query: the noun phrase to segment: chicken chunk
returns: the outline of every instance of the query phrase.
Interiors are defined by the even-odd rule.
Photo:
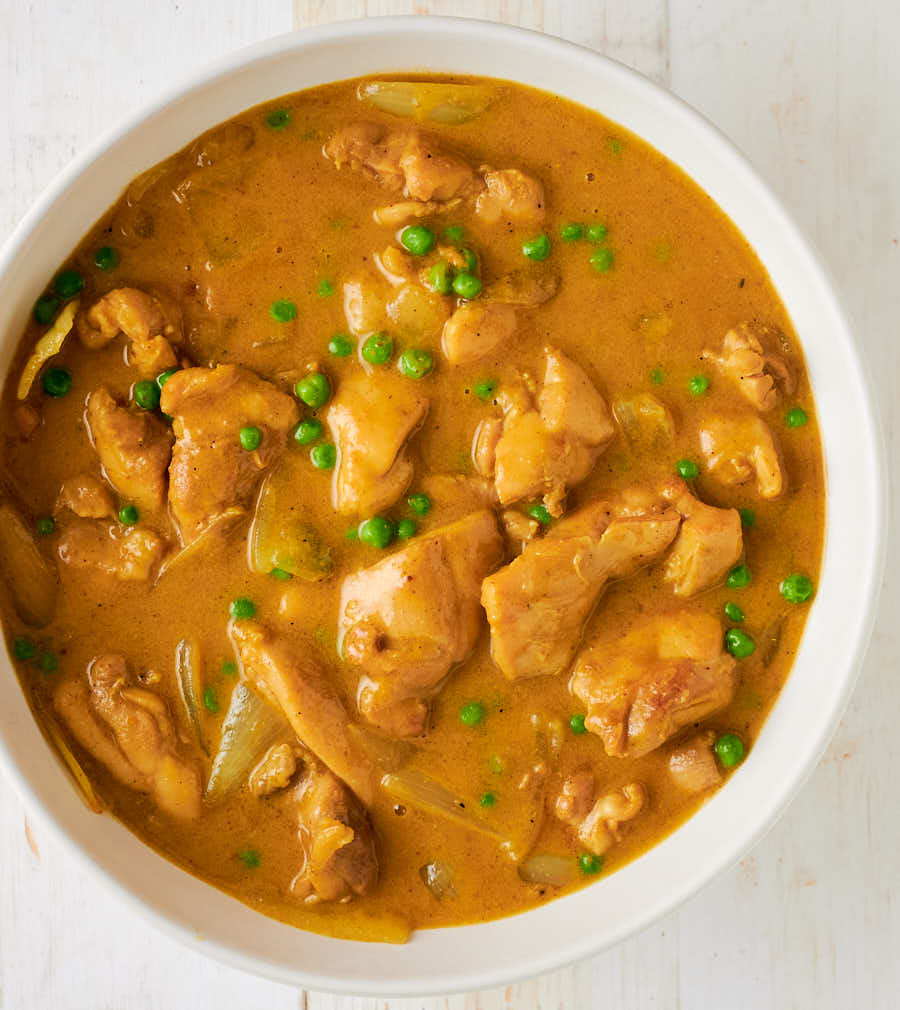
[[[710,360],[727,376],[733,379],[744,396],[757,409],[767,411],[774,408],[782,395],[789,395],[795,390],[796,378],[784,357],[771,350],[771,345],[784,338],[774,328],[751,322],[743,322],[726,333],[721,354],[706,349],[701,356],[701,360]]]
[[[406,443],[422,424],[428,409],[428,400],[415,389],[415,385],[397,375],[380,372],[376,374],[357,373],[342,383],[328,409],[327,421],[339,453],[333,484],[333,505],[343,515],[369,516],[391,506],[404,493],[412,478],[413,466],[406,456]]]
[[[252,770],[248,783],[249,792],[256,797],[263,797],[287,787],[297,770],[297,758],[293,748],[288,742],[272,745],[257,766]]]
[[[712,748],[714,736],[712,732],[706,731],[698,734],[675,748],[669,756],[668,767],[670,778],[682,790],[693,793],[704,792],[718,785],[722,779]]]
[[[524,499],[541,496],[552,516],[561,516],[567,489],[586,478],[616,432],[608,406],[581,367],[559,350],[546,348],[543,386],[536,398],[524,386],[501,390],[498,399],[504,411],[502,431],[493,446],[493,468],[485,474],[493,476],[500,504],[508,505]],[[487,445],[477,441],[472,451],[480,468],[489,466],[491,454]],[[481,440],[495,434],[496,429],[480,429],[478,436]]]
[[[441,342],[444,355],[452,365],[469,364],[493,353],[511,341],[517,330],[517,310],[511,305],[498,302],[465,302],[453,313],[443,326]]]
[[[82,518],[102,519],[112,517],[115,513],[115,501],[107,485],[93,474],[84,473],[63,480],[56,502],[56,510],[67,509]]]
[[[740,514],[736,509],[723,509],[708,505],[693,496],[682,481],[673,481],[663,489],[662,494],[685,519],[665,567],[665,579],[672,583],[675,595],[685,597],[692,596],[719,583],[740,558],[743,548]]]
[[[345,708],[326,671],[314,661],[308,650],[296,649],[288,640],[275,636],[261,623],[251,620],[233,620],[228,631],[239,656],[243,673],[249,684],[281,708],[301,742],[368,805],[372,802],[374,773],[369,761],[348,731],[349,719]]]
[[[92,442],[100,460],[104,474],[121,497],[136,504],[142,510],[158,510],[165,502],[167,483],[167,470],[170,462],[173,439],[170,431],[163,423],[148,412],[128,408],[117,403],[106,388],[101,387],[90,395],[87,402],[86,417]]]
[[[479,193],[476,202],[476,212],[483,222],[490,224],[498,223],[535,226],[542,222],[545,215],[545,198],[542,183],[517,169],[483,170],[484,189]]]
[[[584,765],[566,777],[554,805],[556,816],[574,829],[581,845],[596,856],[603,856],[620,837],[620,825],[635,818],[645,807],[647,799],[646,790],[640,782],[627,783],[621,790],[605,793],[595,799],[595,780],[593,772]]]
[[[128,672],[125,659],[118,655],[104,655],[94,659],[88,669],[87,685],[80,681],[66,681],[55,691],[54,704],[80,745],[108,768],[111,774],[126,786],[152,795],[160,808],[175,818],[190,819],[199,816],[201,792],[198,770],[182,756],[183,747],[166,703],[158,694],[137,685]]]
[[[325,144],[324,153],[339,169],[346,165],[355,170],[361,171],[389,189],[402,192],[409,199],[422,202],[450,200],[470,185],[475,176],[470,166],[460,159],[444,152],[428,137],[416,129],[387,130],[376,123],[359,122],[338,129]]]
[[[610,757],[639,757],[655,749],[685,726],[702,720],[730,704],[736,685],[735,660],[724,651],[722,629],[716,617],[700,612],[684,611],[650,617],[620,638],[602,634],[578,655],[569,690],[587,706],[586,729],[600,736]]]
[[[299,420],[297,401],[242,366],[227,364],[210,369],[192,368],[179,371],[169,378],[162,390],[161,409],[172,417],[176,441],[169,470],[169,500],[184,546],[192,542],[230,508],[248,503],[264,471],[280,457],[286,446],[287,433]],[[247,426],[257,427],[263,435],[259,448],[250,452],[242,448],[239,438],[240,430]]]
[[[182,326],[180,314],[175,306],[164,306],[160,299],[135,288],[119,288],[109,292],[78,316],[75,326],[81,342],[87,347],[93,349],[105,346],[121,332],[130,340],[129,358],[143,377],[154,377],[164,370],[176,367],[179,362],[171,343],[180,344],[182,339]]]
[[[385,328],[387,320],[384,298],[378,288],[378,281],[370,276],[350,280],[344,283],[343,289],[345,317],[349,331],[355,336],[362,337]]]
[[[715,415],[706,419],[699,433],[700,445],[707,464],[707,470],[725,485],[742,485],[755,478],[757,492],[762,498],[771,499],[779,496],[784,489],[785,481],[780,455],[769,427],[757,414],[749,414],[729,417]]]
[[[681,519],[674,509],[649,511],[639,515],[620,515],[606,502],[594,502],[558,523],[541,539],[529,543],[519,557],[484,581],[481,598],[491,627],[492,657],[508,679],[558,674],[566,670],[577,650],[584,626],[610,580],[627,576],[657,558],[675,538]]]
[[[420,202],[415,200],[405,200],[377,208],[373,212],[373,217],[376,223],[385,226],[398,228],[418,219],[429,217],[452,210],[459,205],[460,199],[452,199],[442,203],[435,201]]]
[[[304,866],[291,883],[292,895],[308,904],[326,901],[347,901],[370,890],[378,879],[378,864],[374,833],[367,812],[343,781],[322,765],[314,761],[308,763],[306,773],[297,788],[299,834],[304,856]]]
[[[154,531],[141,527],[119,527],[97,520],[77,520],[65,526],[59,538],[58,555],[63,563],[75,568],[89,568],[122,581],[147,581],[161,561],[167,550],[166,542]]]
[[[492,512],[484,510],[410,541],[405,548],[376,564],[348,577],[343,584],[339,615],[339,648],[346,661],[362,668],[358,699],[361,714],[370,722],[397,736],[421,735],[426,730],[430,704],[453,667],[468,657],[480,633],[482,617],[479,595],[482,579],[497,567],[503,555],[503,544]]]

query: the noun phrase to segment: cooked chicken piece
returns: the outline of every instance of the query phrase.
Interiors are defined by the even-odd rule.
[[[257,766],[252,770],[248,784],[249,790],[253,796],[263,797],[284,788],[289,784],[297,769],[297,759],[293,748],[288,742],[272,745]]]
[[[40,413],[36,408],[29,404],[20,403],[15,406],[13,413],[14,420],[20,436],[24,440],[28,440],[33,436],[40,426],[42,422],[42,417]]]
[[[543,221],[545,214],[545,200],[543,187],[540,182],[516,169],[483,170],[483,179],[486,188],[478,195],[476,202],[476,212],[485,223],[492,224],[500,222],[521,225],[537,225]]]
[[[160,299],[133,288],[119,288],[111,291],[78,316],[75,327],[81,342],[87,347],[93,349],[105,346],[121,332],[130,340],[130,359],[143,377],[154,377],[162,371],[177,366],[178,362],[172,343],[180,344],[182,339],[182,322],[176,306],[163,306]]]
[[[511,341],[517,329],[516,309],[511,305],[498,302],[480,301],[463,303],[444,324],[441,341],[443,353],[451,364],[469,364],[493,353]]]
[[[519,555],[527,543],[536,537],[540,529],[540,523],[526,514],[515,509],[508,509],[501,512],[501,523],[510,549]]]
[[[90,568],[123,581],[147,581],[166,553],[167,545],[155,531],[141,527],[117,527],[98,520],[77,520],[65,526],[59,538],[58,553],[62,563],[78,568]]]
[[[412,221],[426,217],[430,217],[455,209],[460,203],[460,199],[453,199],[442,203],[434,201],[421,202],[414,200],[405,200],[375,209],[373,215],[375,222],[381,225],[396,228],[404,226]]]
[[[351,169],[362,171],[389,189],[403,192],[405,196],[417,201],[448,201],[462,191],[473,181],[473,170],[461,159],[441,151],[430,138],[412,128],[390,131],[376,123],[358,122],[339,129],[325,142],[324,153],[340,168],[347,164]]]
[[[196,768],[181,757],[182,746],[166,702],[159,695],[135,684],[127,670],[125,658],[118,655],[106,655],[95,658],[88,668],[88,686],[80,681],[65,681],[55,692],[54,704],[80,745],[108,768],[111,774],[126,786],[152,795],[161,809],[174,817],[193,818],[199,816],[201,794],[200,779]]]
[[[386,328],[387,320],[384,299],[379,291],[375,279],[370,277],[348,281],[343,286],[345,316],[348,328],[354,336],[363,337]]]
[[[496,435],[496,427],[479,428],[473,448],[473,456],[481,473],[493,477],[500,504],[507,505],[523,499],[541,496],[552,516],[561,516],[567,489],[586,478],[616,432],[608,406],[581,367],[560,351],[547,347],[544,382],[536,399],[525,387],[506,387],[497,397],[504,411],[502,431],[493,446],[493,466],[490,470],[491,446]]]
[[[476,511],[492,508],[494,503],[491,485],[482,477],[465,475],[456,473],[430,473],[425,475],[416,484],[416,490],[423,492],[430,498],[431,508],[428,514],[428,523],[432,527],[465,517]]]
[[[426,730],[430,704],[453,666],[463,661],[475,645],[482,623],[479,595],[482,579],[495,568],[503,556],[503,544],[492,512],[484,510],[410,541],[405,548],[378,563],[347,578],[343,584],[339,615],[339,648],[345,660],[362,668],[358,700],[361,714],[372,723],[397,736],[421,735]]]
[[[247,505],[265,469],[277,460],[286,447],[286,434],[300,419],[296,400],[242,366],[227,364],[210,369],[191,368],[178,371],[168,379],[162,389],[161,409],[172,417],[176,441],[169,470],[169,499],[172,512],[178,523],[183,544],[188,545],[230,508]],[[263,438],[258,449],[248,452],[240,446],[239,433],[246,426],[258,427]]]
[[[719,771],[713,751],[714,733],[707,731],[698,734],[675,748],[669,756],[668,767],[671,779],[680,788],[688,792],[702,792],[712,788],[721,782],[722,777]]]
[[[420,268],[409,253],[395,245],[390,245],[382,253],[373,255],[374,263],[382,275],[393,287],[398,287],[404,284],[415,281],[419,276]]]
[[[290,641],[275,636],[261,623],[251,620],[233,620],[228,631],[239,655],[243,673],[250,685],[281,708],[301,742],[336,775],[346,782],[367,805],[371,805],[374,779],[370,763],[348,732],[349,719],[344,706],[326,671],[317,665],[309,651],[295,648]]]
[[[508,679],[557,674],[567,669],[579,645],[585,623],[593,612],[608,581],[630,575],[659,556],[675,538],[681,519],[676,510],[652,511],[636,516],[621,516],[606,502],[593,502],[555,525],[544,537],[527,545],[521,556],[484,581],[481,598],[491,629],[493,659]]]
[[[719,621],[709,614],[687,611],[650,617],[618,640],[603,634],[580,653],[569,686],[573,694],[587,706],[586,729],[601,736],[608,756],[639,757],[651,751],[685,726],[700,721],[730,703],[736,686],[735,660],[723,650],[723,633]]]
[[[502,418],[488,418],[479,423],[473,440],[472,455],[473,463],[477,471],[483,478],[493,480],[496,462],[496,448],[504,429],[504,423]]]
[[[81,518],[89,518],[98,519],[112,517],[115,513],[115,502],[109,489],[105,483],[92,474],[85,473],[63,480],[56,502],[56,509],[68,509]]]
[[[122,498],[137,505],[139,509],[152,510],[162,507],[166,498],[167,476],[173,441],[172,434],[162,422],[148,412],[119,405],[104,386],[88,396],[86,418],[92,442],[100,460],[104,474]]]
[[[775,407],[781,395],[790,395],[796,387],[796,378],[784,358],[771,350],[771,345],[782,339],[779,331],[767,326],[751,322],[744,322],[729,331],[724,338],[721,355],[711,350],[704,350],[700,360],[709,360],[715,363],[724,374],[732,378],[748,401],[759,410],[768,411]]]
[[[385,305],[387,315],[391,322],[391,331],[409,341],[420,341],[428,345],[439,338],[450,316],[451,308],[449,300],[417,282],[403,283]]]
[[[739,560],[743,547],[740,515],[736,509],[723,509],[707,505],[692,495],[684,482],[674,480],[662,489],[662,494],[684,518],[679,535],[666,564],[665,579],[672,583],[675,595],[688,597],[716,585]]]
[[[328,409],[327,422],[339,452],[333,487],[333,505],[343,515],[371,516],[390,506],[403,494],[412,479],[413,465],[406,457],[406,443],[422,424],[428,409],[428,400],[417,391],[414,383],[390,372],[382,371],[371,375],[361,372],[342,382]]]
[[[299,825],[299,835],[304,855],[304,866],[291,883],[292,894],[308,904],[324,901],[348,901],[355,895],[363,895],[375,885],[379,873],[374,833],[365,809],[343,782],[318,762],[310,761],[297,790]]]
[[[741,485],[755,477],[758,494],[763,498],[770,499],[781,495],[785,483],[780,455],[768,425],[756,413],[730,417],[716,415],[706,419],[699,433],[701,450],[706,458],[707,470],[726,485]]]
[[[646,791],[640,782],[627,783],[621,790],[604,794],[595,799],[595,781],[593,772],[588,767],[581,767],[566,778],[555,802],[554,809],[557,817],[574,828],[581,844],[589,851],[598,856],[603,856],[620,837],[619,825],[636,817],[644,807],[647,799]]]

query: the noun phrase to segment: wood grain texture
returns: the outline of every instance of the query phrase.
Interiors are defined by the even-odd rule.
[[[447,13],[509,21],[591,45],[665,84],[707,115],[739,144],[821,248],[846,298],[876,377],[892,472],[900,472],[900,359],[895,321],[900,255],[900,132],[895,99],[900,90],[900,5],[848,0],[547,0],[294,0],[192,0],[139,0],[20,3],[3,0],[0,126],[0,235],[6,234],[50,177],[109,122],[210,57],[291,27],[358,16],[394,13]],[[872,650],[839,732],[806,787],[777,827],[745,860],[676,912],[625,944],[574,967],[502,990],[431,1000],[380,1001],[301,993],[229,970],[173,945],[79,877],[71,861],[40,833],[28,841],[22,808],[0,783],[0,1007],[135,1010],[303,1007],[307,1010],[602,1010],[799,1008],[889,1010],[900,1006],[900,813],[895,769],[900,761],[900,693],[895,686],[900,590],[892,583],[885,590]],[[889,572],[900,562],[896,538],[890,544]]]

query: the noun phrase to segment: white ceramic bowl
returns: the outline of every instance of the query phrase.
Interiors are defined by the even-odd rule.
[[[87,871],[116,891],[134,910],[195,949],[273,979],[333,991],[387,995],[438,993],[485,987],[545,971],[613,944],[670,910],[740,857],[767,830],[812,769],[845,706],[868,640],[881,576],[886,494],[881,440],[864,365],[822,264],[774,197],[731,144],[695,112],[639,75],[594,53],[546,36],[483,22],[438,18],[392,18],[342,23],[277,38],[227,57],[112,130],[62,172],[23,221],[0,254],[0,368],[4,375],[30,307],[56,267],[131,178],[218,122],[264,100],[325,82],[391,69],[486,73],[546,89],[595,109],[641,136],[687,172],[736,223],[766,265],[802,339],[815,394],[827,462],[827,535],[823,570],[793,673],[745,764],[699,812],[668,839],[623,869],[586,889],[512,918],[459,928],[420,931],[405,946],[353,943],[307,934],[265,918],[160,858],[111,817],[89,813],[34,724],[7,657],[0,658],[0,760],[20,796]]]

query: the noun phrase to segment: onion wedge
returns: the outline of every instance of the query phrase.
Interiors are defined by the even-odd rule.
[[[493,89],[479,85],[413,82],[371,81],[360,86],[358,93],[359,100],[365,104],[370,104],[383,111],[400,117],[451,125],[467,122],[486,111],[494,96]]]
[[[72,327],[80,303],[79,299],[75,299],[64,306],[50,327],[36,343],[35,348],[24,367],[17,388],[17,399],[22,400],[27,398],[34,380],[45,362],[60,351]]]
[[[201,693],[200,689],[201,667],[199,648],[195,641],[184,639],[176,646],[175,661],[175,673],[183,703],[190,723],[196,735],[199,744],[204,753],[208,755],[209,750],[201,722]]]
[[[427,814],[439,817],[494,839],[501,844],[505,841],[503,836],[480,818],[470,812],[465,801],[454,795],[442,785],[421,772],[413,769],[405,769],[384,775],[381,780],[381,785],[390,796],[397,801],[415,808]]]
[[[545,852],[534,852],[518,866],[519,877],[528,883],[561,887],[573,883],[578,875],[575,859],[571,856],[567,857]]]
[[[30,531],[16,509],[9,502],[0,504],[0,568],[10,589],[16,610],[22,620],[33,626],[42,626],[48,624],[54,613],[57,591],[57,579],[55,569],[45,558],[38,548]]]

